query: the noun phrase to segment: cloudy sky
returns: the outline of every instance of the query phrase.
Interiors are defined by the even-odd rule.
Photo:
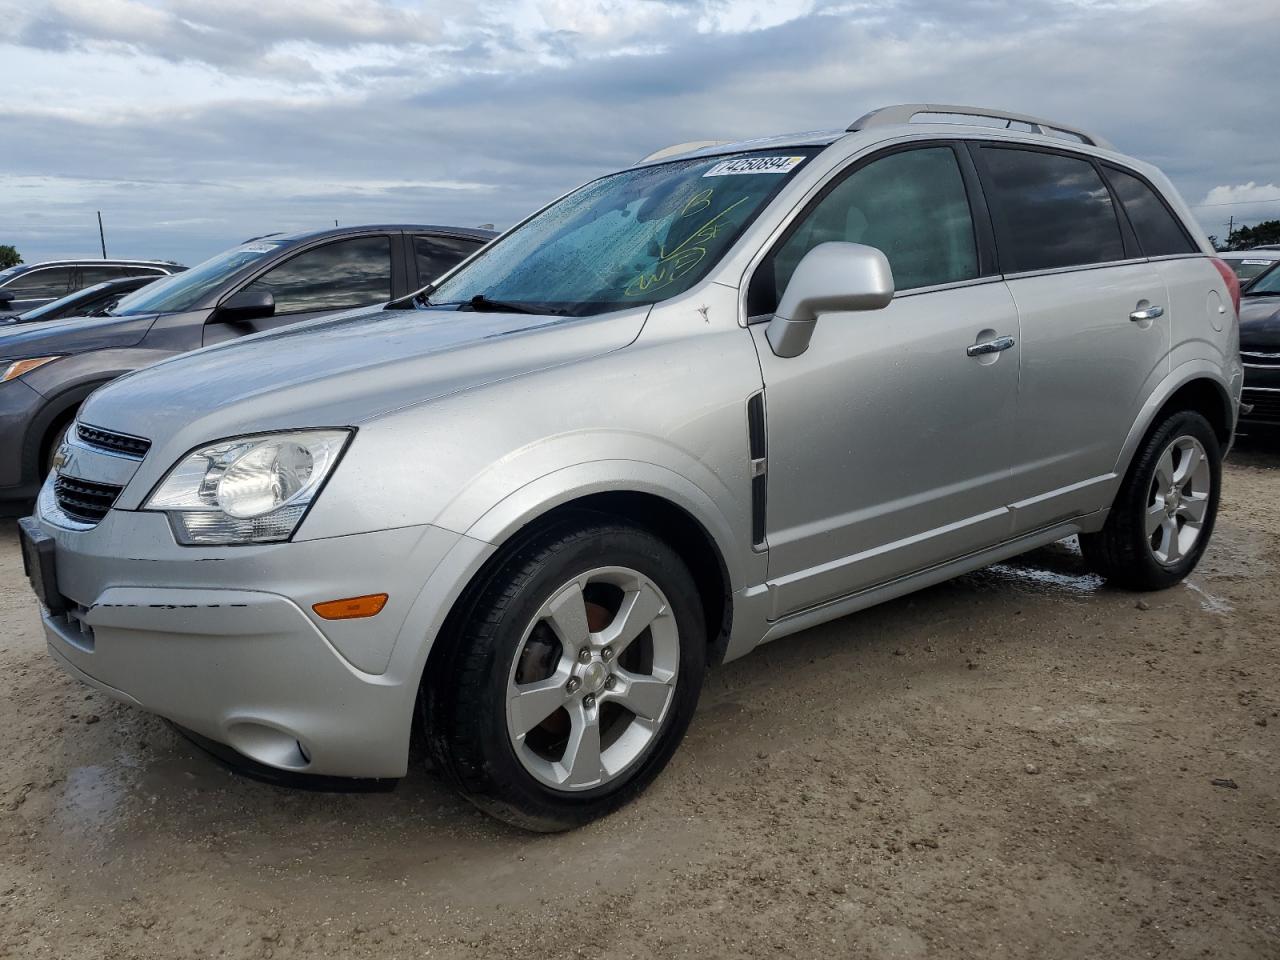
[[[1199,214],[1208,233],[1225,234],[1226,223],[1280,217],[1280,179],[1280,0],[463,0],[424,3],[373,0],[0,0],[0,243],[15,243],[28,261],[97,251],[96,210],[103,210],[112,255],[173,258],[193,263],[253,234],[362,222],[509,223],[562,191],[674,141],[841,127],[875,105],[908,100],[990,104],[1095,129],[1125,151],[1161,164]]]

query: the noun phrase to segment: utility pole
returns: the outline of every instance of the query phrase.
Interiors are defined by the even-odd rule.
[[[1231,235],[1233,232],[1234,217],[1232,214],[1229,218],[1228,226],[1227,241],[1229,245],[1231,241]]]
[[[101,211],[97,211],[97,217],[99,226],[101,250],[103,259],[107,258],[105,243],[105,237],[102,218]]]

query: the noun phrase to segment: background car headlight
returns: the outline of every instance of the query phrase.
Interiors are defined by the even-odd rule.
[[[15,379],[35,369],[48,363],[61,358],[60,356],[47,356],[49,357],[32,358],[12,361],[0,360],[0,383]]]
[[[289,539],[352,435],[350,430],[308,430],[225,440],[196,450],[176,465],[142,508],[168,513],[177,540],[184,544],[226,544],[271,542]]]

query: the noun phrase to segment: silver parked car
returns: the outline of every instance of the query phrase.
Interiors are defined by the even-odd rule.
[[[365,779],[405,775],[416,716],[442,773],[485,811],[535,830],[570,828],[618,807],[659,774],[691,721],[706,666],[740,657],[763,643],[1077,533],[1093,568],[1118,585],[1146,591],[1175,585],[1196,565],[1210,538],[1240,398],[1237,286],[1165,176],[1086,133],[989,109],[916,105],[881,109],[836,132],[677,147],[579,188],[536,213],[412,299],[217,345],[125,376],[86,401],[22,535],[52,654],[70,674],[273,769]]]

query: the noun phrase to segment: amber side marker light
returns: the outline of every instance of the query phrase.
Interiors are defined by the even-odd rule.
[[[313,611],[322,618],[329,620],[338,620],[362,618],[375,616],[383,609],[388,599],[388,594],[382,593],[324,602],[313,605]]]

